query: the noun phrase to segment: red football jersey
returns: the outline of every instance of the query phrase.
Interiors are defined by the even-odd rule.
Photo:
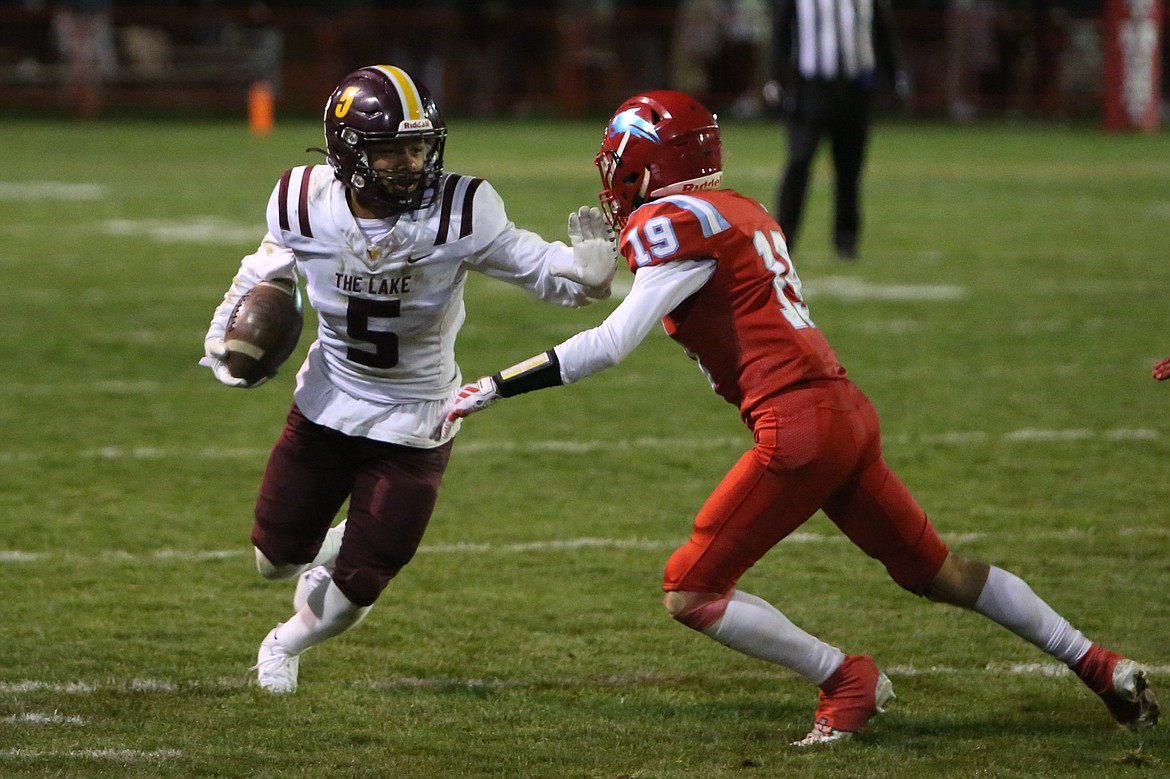
[[[781,228],[759,203],[730,189],[664,197],[635,209],[621,235],[619,247],[634,274],[642,267],[682,260],[715,259],[716,269],[704,286],[662,319],[667,333],[698,360],[716,392],[739,409],[746,421],[757,403],[807,381],[845,378],[846,374],[830,345],[810,318]]]

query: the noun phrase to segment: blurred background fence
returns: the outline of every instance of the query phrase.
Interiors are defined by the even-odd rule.
[[[770,4],[764,0],[407,0],[392,2],[170,2],[114,3],[97,0],[0,2],[0,109],[6,113],[52,113],[82,117],[145,112],[203,115],[241,114],[260,84],[278,114],[314,115],[339,77],[362,64],[395,63],[408,69],[430,87],[448,115],[571,117],[604,114],[629,94],[648,88],[674,87],[699,95],[720,112],[750,117],[762,112],[759,96],[770,56]],[[968,121],[982,117],[1025,117],[1043,120],[1098,119],[1106,113],[1108,30],[1105,21],[1110,4],[1155,9],[1156,33],[1165,41],[1167,22],[1159,0],[894,0],[893,5],[912,92],[907,109],[911,115]],[[1154,75],[1155,115],[1167,114],[1165,81]],[[1165,72],[1166,48],[1155,41],[1156,64]]]

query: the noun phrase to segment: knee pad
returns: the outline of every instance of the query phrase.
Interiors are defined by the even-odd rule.
[[[254,548],[257,568],[262,577],[268,580],[277,580],[291,578],[305,569],[305,564],[287,563],[280,564],[274,563],[258,548]]]
[[[707,593],[685,593],[675,591],[667,593],[663,603],[674,619],[684,625],[699,632],[704,632],[722,617],[730,600],[730,592],[722,595]]]

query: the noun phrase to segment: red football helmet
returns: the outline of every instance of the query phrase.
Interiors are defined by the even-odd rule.
[[[600,171],[603,187],[601,201],[611,225],[620,230],[633,211],[648,200],[668,195],[719,188],[722,184],[721,141],[719,128],[715,116],[696,100],[681,92],[660,90],[637,95],[623,102],[608,123],[595,164]]]
[[[355,193],[399,211],[410,210],[428,206],[436,197],[443,170],[444,149],[447,130],[438,108],[427,89],[403,70],[394,66],[378,65],[361,68],[348,75],[338,85],[325,105],[324,126],[328,160],[340,180]],[[421,139],[426,145],[426,157],[422,172],[411,174],[374,170],[371,154],[377,146],[410,139]]]

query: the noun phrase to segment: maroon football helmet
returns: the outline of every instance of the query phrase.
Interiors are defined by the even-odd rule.
[[[326,103],[324,115],[324,131],[327,148],[326,155],[339,180],[361,197],[401,211],[429,206],[437,196],[439,180],[443,172],[443,159],[447,130],[438,108],[428,90],[405,71],[393,66],[378,65],[361,68],[346,76],[338,85]],[[421,174],[374,170],[371,153],[378,145],[420,138],[426,145],[426,157]]]
[[[603,183],[602,205],[612,226],[619,231],[633,211],[648,200],[668,195],[719,188],[722,183],[721,145],[720,132],[715,116],[696,100],[681,92],[661,90],[635,95],[621,104],[607,125],[600,150],[595,159]]]

